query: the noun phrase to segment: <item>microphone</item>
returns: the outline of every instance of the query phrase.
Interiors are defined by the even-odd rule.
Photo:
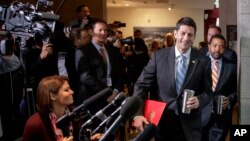
[[[93,103],[99,99],[109,95],[112,91],[112,89],[108,87],[108,88],[103,89],[103,90],[96,94],[87,99],[83,102],[84,103],[80,105],[83,105],[87,106]]]
[[[137,136],[133,141],[150,141],[152,137],[153,137],[156,132],[157,129],[155,124],[150,124],[152,123],[144,125],[144,131],[143,131],[138,135]]]
[[[100,110],[93,116],[81,126],[83,127],[88,126],[92,124],[95,120],[96,119],[102,120],[103,121],[107,118],[105,113],[107,113],[109,109],[113,108],[111,107],[115,107],[119,106],[126,97],[125,93],[122,92],[118,94],[115,98],[115,99],[102,109]]]
[[[36,13],[43,18],[51,20],[60,20],[60,15],[52,14],[54,13],[44,12],[38,12],[40,13]]]
[[[101,141],[108,141],[113,140],[116,131],[120,126],[120,125],[124,124],[125,121],[129,118],[130,118],[136,114],[139,109],[141,105],[140,97],[134,96],[132,97],[127,98],[126,102],[121,107],[120,114],[110,127],[108,129],[104,135],[100,140]]]
[[[118,116],[116,115],[118,115],[123,104],[126,102],[127,98],[121,103],[121,107],[120,105],[112,114],[111,112],[111,115],[106,118],[106,119],[101,122],[97,128],[93,130],[91,134],[94,135],[96,132],[97,134],[97,131],[101,128],[102,128],[106,125],[107,126],[111,125],[111,122],[113,122],[114,118]]]
[[[92,131],[91,135],[95,135],[93,134],[97,133],[98,130],[108,124],[108,122],[111,122],[114,118],[115,115],[117,115],[121,108],[121,106],[117,108],[110,116],[100,123],[98,127]]]
[[[108,87],[109,88],[106,88],[96,94],[85,100],[82,104],[77,107],[73,109],[73,111],[68,114],[63,116],[57,120],[56,125],[58,128],[62,128],[69,124],[70,121],[72,121],[77,112],[82,111],[86,111],[88,115],[90,115],[89,111],[86,108],[87,106],[101,98],[106,96],[112,92],[112,89]]]

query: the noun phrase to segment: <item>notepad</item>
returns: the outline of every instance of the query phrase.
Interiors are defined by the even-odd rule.
[[[145,100],[144,105],[144,117],[149,121],[157,126],[164,110],[167,105],[167,103],[163,102],[161,102],[153,100]]]

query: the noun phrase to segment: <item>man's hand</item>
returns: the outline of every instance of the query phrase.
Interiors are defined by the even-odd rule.
[[[92,135],[90,138],[91,141],[96,141],[100,140],[103,136],[103,134],[99,133],[95,133],[97,134]]]
[[[54,45],[50,44],[45,44],[44,46],[43,44],[42,50],[40,54],[40,57],[42,60],[45,59],[52,54],[53,54],[53,50],[52,46]]]
[[[186,104],[187,104],[187,108],[192,109],[197,109],[199,106],[199,98],[198,100],[197,96],[193,96],[195,97],[190,97],[188,100]]]
[[[117,92],[113,91],[112,95],[107,98],[107,100],[109,103],[113,101],[118,94]]]
[[[149,124],[149,123],[145,117],[143,116],[136,116],[133,120],[133,126],[138,130],[142,132],[144,129],[144,124]]]
[[[117,39],[113,44],[113,46],[117,48],[121,48],[122,45],[120,40]]]
[[[62,141],[73,141],[73,136],[68,136],[70,137],[64,137]]]

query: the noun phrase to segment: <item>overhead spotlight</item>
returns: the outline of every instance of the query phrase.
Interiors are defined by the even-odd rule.
[[[175,4],[170,4],[168,8],[169,12],[170,11],[174,8]]]

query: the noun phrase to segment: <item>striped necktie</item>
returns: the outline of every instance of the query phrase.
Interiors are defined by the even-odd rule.
[[[176,75],[176,88],[178,95],[179,93],[184,80],[186,73],[186,57],[184,55],[180,55],[180,58],[179,56],[178,61]]]
[[[212,75],[212,89],[214,92],[217,85],[218,81],[218,69],[219,65],[218,62],[219,64],[218,60],[214,60],[213,62]]]

